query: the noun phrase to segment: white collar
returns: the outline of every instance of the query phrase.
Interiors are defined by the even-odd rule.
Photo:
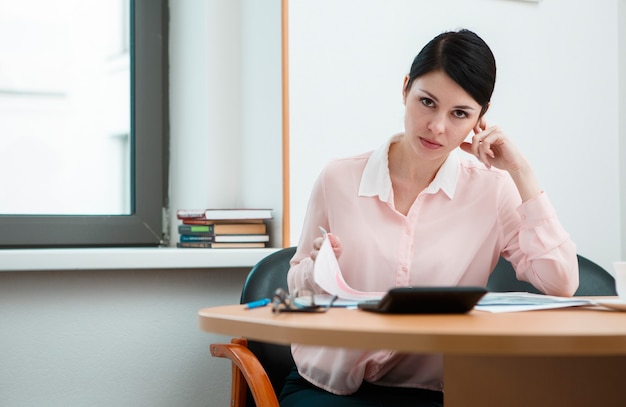
[[[395,135],[379,148],[373,151],[368,160],[364,169],[360,183],[358,196],[378,196],[381,201],[388,202],[392,189],[391,179],[389,173],[388,156],[390,145],[400,139],[403,135]],[[434,194],[441,190],[451,199],[453,200],[460,167],[460,159],[456,150],[453,150],[438,171],[434,179],[424,191],[425,193]]]

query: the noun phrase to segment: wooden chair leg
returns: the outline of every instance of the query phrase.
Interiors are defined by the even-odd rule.
[[[233,364],[232,369],[231,407],[245,407],[247,388],[249,387],[257,406],[262,407],[279,407],[277,398],[271,383],[264,369],[256,357],[247,347],[247,340],[244,338],[233,338],[230,344],[211,344],[210,348],[212,356],[230,359]]]
[[[245,407],[246,403],[246,398],[248,386],[245,378],[242,372],[239,368],[236,363],[232,362],[231,365],[232,374],[231,397],[231,407]],[[248,342],[246,338],[231,338],[231,343],[247,348]]]

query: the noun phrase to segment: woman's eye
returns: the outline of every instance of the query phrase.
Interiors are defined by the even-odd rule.
[[[453,110],[453,115],[457,118],[464,118],[468,117],[468,115],[465,111],[461,110],[455,110],[454,112]]]
[[[433,100],[429,98],[424,97],[420,99],[421,103],[425,106],[429,107],[433,107],[435,104]]]

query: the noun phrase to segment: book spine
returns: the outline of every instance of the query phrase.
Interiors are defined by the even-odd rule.
[[[180,219],[182,224],[191,225],[209,225],[214,223],[216,222],[207,219],[199,218],[182,218],[184,219]]]
[[[240,242],[234,243],[227,242],[225,243],[211,243],[211,247],[214,248],[263,248],[265,247],[265,243],[261,242]]]
[[[194,225],[182,224],[178,226],[178,230],[179,234],[214,234],[214,225]]]
[[[216,234],[214,242],[269,242],[269,235],[253,234],[249,235],[245,235],[225,234],[224,235]]]
[[[204,218],[208,219],[219,220],[227,220],[250,219],[271,219],[272,217],[271,210],[267,209],[206,209],[204,214]]]
[[[213,235],[190,235],[182,234],[184,235],[180,235],[180,242],[214,242],[215,240],[215,236]]]
[[[177,243],[177,248],[210,248],[212,247],[212,243],[208,242],[181,242]]]
[[[205,210],[182,209],[179,209],[176,213],[178,219],[184,219],[201,218],[205,218]]]
[[[221,224],[215,225],[214,229],[215,235],[224,235],[228,234],[237,235],[265,234],[267,230],[265,223],[255,224],[240,224],[234,223],[232,224]]]

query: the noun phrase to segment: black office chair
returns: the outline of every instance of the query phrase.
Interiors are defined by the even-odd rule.
[[[617,295],[615,287],[615,281],[612,275],[599,265],[578,254],[579,274],[579,287],[574,295],[577,296],[612,296]],[[517,280],[514,270],[510,262],[501,257],[489,279],[487,285],[487,290],[497,292],[522,291],[536,293],[542,293],[531,284]]]
[[[248,340],[244,338],[234,338],[230,344],[211,344],[211,352],[212,356],[228,358],[233,362],[231,393],[231,407],[251,407],[256,406],[278,407],[277,395],[281,392],[286,377],[294,366],[294,362],[291,354],[290,346]],[[295,253],[297,247],[289,247],[275,252],[258,262],[251,270],[243,287],[240,302],[242,304],[265,298],[272,298],[277,287],[287,289],[287,273],[289,269],[289,262]]]

